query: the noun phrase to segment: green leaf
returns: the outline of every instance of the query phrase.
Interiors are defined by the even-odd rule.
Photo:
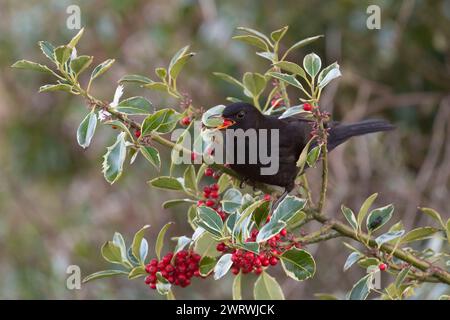
[[[304,39],[300,41],[299,41],[290,47],[285,53],[282,60],[293,50],[298,49],[304,46],[313,42],[322,37],[324,36],[322,35],[317,35],[319,36],[315,36]]]
[[[49,74],[53,74],[52,70],[47,67],[47,66],[30,61],[26,60],[20,60],[16,62],[10,67],[20,69],[27,69],[29,70],[41,72]]]
[[[228,272],[231,267],[233,263],[232,259],[232,254],[227,253],[221,256],[214,268],[214,279],[217,280],[223,277]]]
[[[240,191],[234,188],[230,188],[223,194],[221,203],[224,211],[230,214],[235,212],[241,205],[242,195]]]
[[[358,265],[363,268],[368,269],[368,270],[366,271],[371,272],[372,267],[375,267],[378,271],[379,269],[378,267],[381,261],[376,258],[371,257],[369,258],[363,258],[358,261]]]
[[[290,231],[294,231],[298,226],[306,217],[306,213],[302,211],[298,211],[289,221],[289,223],[287,226],[287,230]]]
[[[320,300],[339,300],[338,297],[335,296],[331,294],[323,293],[317,293],[313,295],[315,296],[315,297]]]
[[[399,230],[397,231],[391,231],[381,235],[375,239],[375,241],[380,248],[381,246],[381,245],[385,243],[400,237],[406,232],[403,230]]]
[[[427,239],[432,237],[435,233],[439,231],[440,230],[432,227],[419,227],[421,228],[417,228],[410,231],[402,238],[401,243],[406,243]]]
[[[161,109],[150,115],[146,118],[144,120],[141,127],[141,131],[142,137],[152,132],[167,133],[173,130],[177,123],[179,119],[180,115],[172,109]]]
[[[183,187],[181,183],[175,178],[168,176],[160,176],[149,181],[150,184],[154,187],[162,189],[173,190],[183,190]]]
[[[254,46],[259,48],[265,51],[268,51],[269,49],[267,43],[260,38],[256,36],[250,35],[238,35],[240,36],[236,36],[232,37],[233,40],[237,40]]]
[[[158,282],[157,283],[157,290],[159,294],[164,295],[169,295],[171,291],[171,284],[162,276],[160,272],[159,272],[156,274]]]
[[[140,146],[139,149],[143,156],[158,170],[160,170],[161,164],[160,156],[158,151],[156,148],[148,146]]]
[[[202,115],[202,122],[205,126],[210,127],[216,127],[222,124],[223,122],[222,113],[226,106],[222,105],[218,105],[209,109],[205,112]]]
[[[264,271],[263,271],[256,281],[254,288],[254,296],[255,300],[285,300],[284,295],[280,286],[276,280],[271,276]]]
[[[126,75],[121,78],[118,82],[121,83],[126,82],[131,83],[135,83],[143,85],[152,83],[153,81],[149,78],[141,75],[137,75],[134,74],[130,75]]]
[[[370,292],[370,289],[373,278],[373,274],[371,273],[365,276],[358,281],[353,287],[350,293],[349,294],[349,300],[365,300]]]
[[[283,81],[288,84],[301,89],[302,88],[304,87],[302,85],[293,75],[276,72],[268,72],[267,74],[272,77],[280,80]]]
[[[287,71],[293,74],[301,76],[301,77],[306,79],[306,74],[302,67],[295,63],[286,61],[281,61],[275,64],[275,65],[283,70]]]
[[[357,230],[357,223],[356,218],[352,210],[343,205],[341,206],[341,210],[344,216],[348,222],[352,227],[355,230]]]
[[[227,74],[218,72],[214,72],[213,74],[218,77],[222,80],[234,85],[238,86],[243,88],[244,86],[242,83],[233,77]]]
[[[123,237],[120,233],[116,232],[115,233],[113,237],[113,244],[114,244],[118,247],[119,247],[122,259],[122,262],[128,262],[126,245]]]
[[[163,226],[158,234],[155,244],[155,252],[158,259],[159,261],[161,258],[161,253],[163,246],[164,242],[164,238],[168,228],[174,223],[171,222],[169,222]]]
[[[87,69],[93,61],[93,56],[81,55],[70,61],[70,68],[75,74],[77,76]]]
[[[256,209],[263,203],[263,199],[259,201],[255,202],[250,205],[246,208],[245,209],[239,217],[239,219],[235,222],[234,229],[238,228],[243,222],[246,219],[253,214]]]
[[[196,203],[196,201],[186,198],[184,199],[176,199],[165,201],[162,206],[165,209],[171,208],[181,204],[188,203],[193,204],[191,203]]]
[[[336,62],[335,62],[321,71],[318,77],[318,87],[321,88],[325,87],[329,82],[336,78],[341,76],[340,67]]]
[[[291,248],[283,253],[280,257],[282,265],[284,270],[287,275],[295,280],[300,281],[306,280],[314,275],[316,267],[315,262],[313,258],[310,253],[304,250],[295,248]]]
[[[111,241],[107,241],[102,247],[101,249],[101,253],[104,259],[111,263],[120,264],[122,264],[122,256],[120,247],[115,244]]]
[[[374,193],[365,200],[360,209],[358,213],[357,218],[358,226],[361,227],[363,221],[369,209],[370,208],[377,197],[378,195],[378,193]]]
[[[92,280],[109,277],[119,275],[128,275],[128,272],[121,270],[105,270],[97,272],[96,272],[85,277],[82,282],[85,283],[86,283]]]
[[[55,62],[54,52],[55,48],[52,44],[46,41],[39,41],[39,46],[44,55],[49,59],[54,62]]]
[[[242,296],[241,283],[242,274],[240,273],[238,273],[235,277],[233,282],[232,289],[232,294],[233,300],[242,300]]]
[[[241,243],[236,243],[235,245],[240,248],[246,251],[252,252],[256,254],[259,254],[259,244],[256,242],[245,242]]]
[[[124,100],[119,103],[114,109],[121,113],[127,114],[130,115],[147,115],[153,112],[152,104],[148,100],[143,97],[139,96],[135,96],[137,97],[132,97]]]
[[[293,116],[297,114],[310,114],[310,112],[306,111],[304,111],[303,106],[304,105],[296,105],[298,106],[293,106],[289,108],[284,112],[277,118],[282,119],[287,118]],[[309,149],[308,147],[307,150]]]
[[[175,63],[171,66],[169,68],[169,74],[172,79],[176,79],[178,76],[180,72],[189,59],[195,55],[194,53],[188,53],[178,58]]]
[[[103,173],[106,180],[111,184],[118,180],[122,174],[123,170],[123,165],[126,155],[125,132],[121,132],[117,137],[116,142],[111,146],[107,148],[107,153],[103,156],[104,160],[102,165],[103,169]]]
[[[107,148],[107,153],[103,156],[104,160],[102,165],[103,167],[102,173],[103,172],[106,180],[112,184],[121,176],[123,168],[123,163],[125,159],[126,155],[126,149],[125,132],[122,132],[117,136],[117,140],[113,145]],[[107,124],[116,125],[113,123],[109,123]]]
[[[380,228],[390,220],[392,216],[394,210],[394,206],[391,204],[384,207],[375,209],[370,212],[367,218],[366,222],[366,226],[368,231],[372,232]]]
[[[343,268],[344,271],[348,270],[353,264],[363,257],[363,256],[360,252],[354,251],[356,252],[352,252],[347,258]]]
[[[266,222],[267,217],[269,213],[269,211],[270,201],[265,201],[261,203],[260,203],[258,207],[254,210],[253,215],[252,217],[255,222],[257,227],[259,228],[263,226]]]
[[[266,59],[272,62],[273,63],[274,63],[276,59],[274,58],[276,58],[274,53],[270,52],[256,52],[256,56],[257,55]]]
[[[67,84],[52,84],[54,85],[48,84],[50,85],[45,85],[40,87],[39,90],[39,92],[51,92],[58,91],[71,92],[73,87]]]
[[[166,68],[160,67],[158,68],[156,68],[155,71],[156,75],[162,80],[164,80],[166,78],[167,74],[167,72]]]
[[[169,88],[168,87],[165,83],[161,82],[150,82],[152,83],[148,83],[141,86],[144,88],[148,88],[147,89],[160,91],[164,92],[168,92]]]
[[[174,250],[174,254],[175,254],[182,250],[188,245],[190,244],[192,240],[189,238],[185,236],[180,236],[182,237],[178,237],[177,242],[177,244]]]
[[[294,196],[286,196],[277,207],[274,211],[272,216],[271,221],[282,221],[287,223],[295,214],[304,208],[306,204],[306,200],[298,198]]]
[[[450,217],[447,221],[446,226],[446,232],[447,240],[450,244]]]
[[[199,271],[201,276],[208,276],[214,269],[216,265],[216,259],[212,257],[206,256],[205,256],[200,260],[199,265]]]
[[[263,40],[268,44],[271,45],[271,41],[270,40],[267,36],[260,32],[256,30],[250,28],[244,27],[239,27],[236,29],[243,31],[244,31],[257,37]]]
[[[251,97],[258,98],[264,90],[266,86],[266,80],[264,76],[258,73],[256,73],[246,72],[243,77],[243,83],[246,90],[250,93]]]
[[[80,124],[77,130],[77,141],[80,146],[85,149],[90,145],[93,135],[94,135],[97,123],[97,117],[95,111],[96,110],[92,110],[84,119]]]
[[[223,222],[221,218],[218,213],[214,210],[208,207],[204,206],[197,207],[198,225],[200,226],[212,234],[221,238],[223,226]]]
[[[91,80],[93,80],[97,78],[107,71],[112,65],[115,61],[115,59],[108,59],[106,60],[94,68],[94,69],[91,74]]]
[[[441,226],[445,228],[445,225],[440,215],[436,210],[429,208],[419,208],[423,213],[429,216],[435,220],[438,221]]]
[[[128,277],[130,280],[134,279],[147,275],[146,271],[145,271],[144,267],[140,266],[138,266],[134,268],[129,272]]]
[[[132,140],[133,136],[126,125],[122,122],[118,120],[108,120],[103,123],[106,125],[108,125],[119,128],[124,132],[125,132]]]
[[[57,63],[60,67],[60,68],[69,60],[72,50],[72,49],[67,46],[60,46],[54,49],[54,58]]]
[[[218,256],[222,253],[216,250],[216,247],[219,242],[208,232],[204,232],[195,242],[194,251],[203,257],[206,256],[213,257],[213,258]]]
[[[271,221],[263,226],[260,230],[257,236],[256,240],[257,244],[265,241],[271,238],[277,234],[283,229],[286,227],[286,222],[280,220],[280,221],[271,220]]]
[[[319,158],[321,151],[321,145],[319,145],[310,150],[308,153],[306,161],[309,167],[313,167],[316,163]]]
[[[321,66],[321,61],[320,57],[313,53],[310,53],[304,57],[303,64],[303,66],[306,72],[313,78],[319,73]]]
[[[184,184],[185,188],[195,191],[197,191],[196,177],[195,168],[193,165],[188,165],[184,173]]]
[[[169,64],[169,70],[173,68],[173,67],[180,58],[186,54],[189,49],[189,46],[185,46],[177,51],[171,59],[170,63]]]
[[[398,288],[402,285],[408,274],[411,268],[412,267],[407,267],[399,272],[394,283],[395,287]]]
[[[73,37],[67,46],[70,48],[74,48],[77,44],[82,36],[84,32],[84,28],[81,28],[77,34]]]
[[[283,38],[289,27],[287,26],[285,26],[281,28],[272,32],[270,36],[273,41],[278,42]]]
[[[145,231],[145,230],[149,228],[151,226],[149,225],[145,225],[139,230],[135,233],[131,247],[133,256],[141,263],[145,263],[144,262],[141,258],[140,249],[141,251],[141,244],[144,238],[143,239]]]

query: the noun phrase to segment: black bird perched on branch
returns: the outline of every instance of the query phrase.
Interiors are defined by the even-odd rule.
[[[252,129],[268,129],[268,150],[270,156],[271,150],[270,129],[279,129],[279,167],[277,173],[270,175],[261,175],[261,169],[269,165],[262,163],[258,154],[256,164],[249,163],[250,143],[259,144],[259,136],[257,136],[258,141],[245,140],[245,163],[237,163],[238,151],[234,142],[234,156],[233,163],[229,163],[231,168],[247,180],[260,182],[285,188],[282,199],[295,187],[295,180],[299,172],[299,168],[296,164],[302,151],[310,139],[314,121],[295,116],[280,119],[276,116],[263,114],[251,104],[238,102],[229,105],[221,112],[225,123],[218,129],[241,129],[245,130]],[[329,152],[352,137],[376,132],[392,130],[394,126],[384,120],[366,120],[350,124],[343,124],[336,122],[330,122],[326,124],[328,131],[327,148]],[[224,134],[225,153],[229,142]],[[315,145],[311,144],[310,149]]]

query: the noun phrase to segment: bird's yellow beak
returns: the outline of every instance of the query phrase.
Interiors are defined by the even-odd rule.
[[[235,121],[225,118],[224,119],[222,125],[218,126],[217,129],[221,130],[233,125],[234,123],[235,125]]]

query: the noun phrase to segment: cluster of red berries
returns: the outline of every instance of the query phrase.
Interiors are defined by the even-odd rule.
[[[188,126],[191,123],[192,119],[188,116],[183,117],[180,121],[180,124],[184,126]]]
[[[197,206],[201,206],[204,205],[213,209],[217,212],[224,222],[227,216],[226,213],[222,209],[220,203],[219,187],[217,183],[213,183],[213,184],[205,186],[203,189],[203,198],[205,199],[197,201]],[[205,171],[205,176],[212,177],[215,179],[217,179],[221,176],[211,168],[207,168]]]
[[[284,229],[267,241],[266,245],[259,254],[255,254],[255,253],[238,249],[234,249],[231,251],[233,264],[231,268],[232,273],[236,275],[241,271],[245,274],[253,272],[258,275],[262,272],[264,267],[273,266],[278,264],[279,257],[283,252],[297,243],[292,242],[287,246],[283,247],[280,243],[282,238],[289,240],[291,238],[286,229]],[[220,252],[226,252],[231,250],[223,243],[219,243],[216,248]],[[255,241],[259,231],[255,229],[252,231],[250,236],[246,241]]]
[[[172,252],[167,253],[159,262],[157,259],[152,259],[149,264],[146,265],[145,270],[149,275],[145,279],[145,283],[152,289],[156,289],[157,278],[156,273],[159,272],[171,284],[183,287],[189,286],[191,283],[191,279],[193,276],[200,277],[199,268],[200,255],[192,251],[182,250],[174,255]]]

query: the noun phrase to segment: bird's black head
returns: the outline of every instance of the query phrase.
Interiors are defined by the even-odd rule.
[[[256,128],[259,121],[263,116],[257,108],[252,105],[248,103],[239,102],[228,105],[223,111],[222,116],[224,119],[224,124],[218,128],[222,129],[226,128],[235,129],[240,128],[244,130]]]

